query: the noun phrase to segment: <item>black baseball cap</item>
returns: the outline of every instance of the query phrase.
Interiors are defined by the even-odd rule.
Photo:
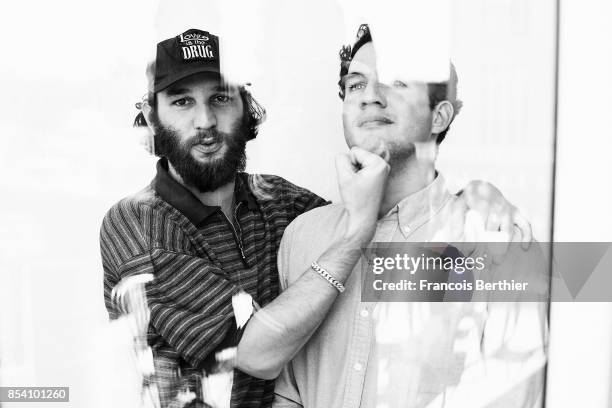
[[[155,93],[165,89],[177,81],[197,73],[206,72],[220,74],[219,40],[217,36],[206,31],[195,29],[189,29],[181,34],[157,43],[156,59],[147,68],[147,76],[149,80],[149,89]]]

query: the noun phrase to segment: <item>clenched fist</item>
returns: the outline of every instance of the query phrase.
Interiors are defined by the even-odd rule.
[[[358,147],[352,147],[349,153],[337,156],[336,165],[340,194],[348,215],[348,221],[346,235],[350,238],[355,238],[365,243],[369,242],[374,233],[390,168],[389,164],[380,156]]]

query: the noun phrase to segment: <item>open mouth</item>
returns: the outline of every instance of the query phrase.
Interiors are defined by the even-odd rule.
[[[218,138],[203,139],[200,143],[193,146],[193,149],[198,152],[204,154],[211,154],[217,152],[223,145],[222,141]]]

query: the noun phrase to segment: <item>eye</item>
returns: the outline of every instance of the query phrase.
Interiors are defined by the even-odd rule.
[[[232,100],[232,97],[228,95],[224,94],[217,94],[212,97],[211,100],[214,104],[219,105],[225,105],[229,104]]]
[[[404,82],[399,80],[395,80],[393,83],[393,86],[396,87],[405,88],[409,86]]]
[[[346,88],[349,92],[353,92],[359,90],[360,90],[366,87],[366,82],[364,81],[355,81],[353,82],[349,82],[346,84]]]
[[[180,107],[184,107],[188,106],[193,103],[191,99],[189,98],[180,98],[173,101],[172,100],[172,105]]]

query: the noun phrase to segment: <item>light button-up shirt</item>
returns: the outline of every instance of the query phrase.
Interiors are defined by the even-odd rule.
[[[500,357],[505,350],[504,339],[518,331],[516,313],[512,315],[515,323],[514,330],[491,324],[486,328],[484,322],[496,316],[507,322],[510,308],[490,311],[483,302],[461,303],[407,302],[385,303],[361,302],[361,260],[345,284],[346,290],[337,299],[325,320],[277,380],[274,407],[343,408],[390,408],[474,406],[532,407],[541,399],[545,340],[540,329],[545,323],[536,317],[522,352]],[[442,176],[438,175],[427,187],[405,198],[378,221],[373,242],[415,242],[440,241],[448,227],[456,197],[448,193]],[[330,205],[309,212],[297,218],[285,231],[278,258],[281,287],[285,290],[318,258],[341,233],[345,215],[341,205]],[[534,311],[527,311],[528,317],[534,317]]]

